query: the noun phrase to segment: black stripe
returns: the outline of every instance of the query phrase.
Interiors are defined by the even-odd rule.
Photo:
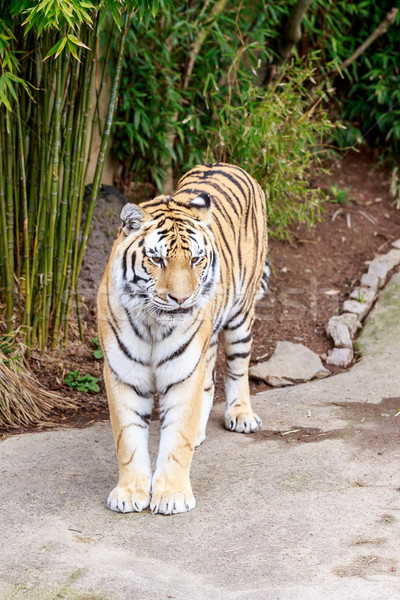
[[[227,320],[227,325],[237,318],[243,311],[243,306],[240,306],[239,308],[229,320],[228,322]],[[227,327],[226,327],[224,328],[229,328]]]
[[[216,334],[221,328],[223,323],[223,315],[219,315],[214,324],[212,330],[212,335]],[[215,343],[217,343],[216,341]],[[213,343],[212,345],[214,345]]]
[[[168,337],[175,331],[175,327],[171,327],[165,331],[162,336],[161,340],[165,340]]]
[[[123,380],[122,380],[120,376],[111,365],[106,352],[105,354],[107,359],[108,365],[113,374],[118,381],[119,382],[129,387],[140,397],[145,399],[149,399],[153,397],[154,395],[153,391],[144,392],[134,385]]]
[[[137,410],[133,410],[133,411],[137,416],[139,418],[148,426],[150,422],[151,414],[151,413],[140,414]]]
[[[231,373],[229,369],[228,368],[227,376],[228,378],[233,380],[236,381],[246,375],[247,375],[247,371],[242,373],[237,374],[235,373]]]
[[[230,330],[234,330],[240,327],[246,320],[248,316],[248,315],[246,312],[240,322],[235,325],[231,326],[229,326],[229,324],[224,327],[224,329]],[[227,323],[230,323],[236,317],[234,317]],[[237,317],[238,315],[239,314],[235,315]]]
[[[143,366],[149,366],[149,363],[147,363],[133,356],[130,351],[120,338],[117,331],[112,322],[111,322],[108,318],[107,321],[111,328],[117,341],[121,351],[131,360],[134,362]]]
[[[124,305],[124,309],[126,314],[128,318],[129,323],[133,331],[138,338],[143,341],[150,341],[144,337],[134,322],[127,308]]]
[[[250,351],[242,353],[236,353],[228,356],[227,354],[226,358],[228,361],[232,361],[238,358],[246,358],[250,355]]]
[[[175,403],[175,405],[169,406],[169,407],[165,409],[162,407],[160,407],[160,419],[162,424],[163,424],[166,416],[170,411],[178,407],[177,406]]]
[[[201,321],[199,325],[197,328],[189,339],[181,346],[170,355],[167,357],[161,360],[156,366],[157,368],[169,361],[183,354],[190,344],[196,335],[200,328],[202,324],[202,322]]]
[[[244,338],[243,338],[239,340],[233,341],[235,342],[230,342],[230,346],[231,345],[242,343],[246,343],[250,341],[252,337],[252,335],[250,332],[249,335]]]
[[[133,240],[125,250],[123,256],[122,262],[123,270],[123,278],[126,279],[127,269],[127,254],[129,251],[131,247],[135,242],[137,240]]]
[[[194,373],[198,366],[202,357],[201,355],[190,373],[186,376],[170,384],[161,392],[160,391],[161,396],[165,396],[170,390],[174,386],[184,382],[185,381]]]
[[[224,242],[226,248],[231,258],[233,264],[234,261],[233,256],[223,230],[222,226],[217,217],[217,215],[213,215],[213,222],[215,222],[217,226],[219,232]],[[233,273],[232,276],[234,284],[235,284],[235,279],[234,281]],[[226,263],[226,257],[222,254],[224,256]]]

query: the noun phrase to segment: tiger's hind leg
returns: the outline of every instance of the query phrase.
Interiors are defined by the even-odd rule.
[[[241,313],[228,322],[223,332],[223,338],[226,355],[225,389],[226,397],[225,427],[230,430],[245,433],[250,433],[259,430],[262,424],[261,419],[252,411],[248,375],[252,339],[251,332],[251,327],[253,319],[250,314],[245,315]]]
[[[256,300],[258,301],[259,300],[264,296],[268,289],[270,274],[270,264],[268,256],[267,256],[265,260],[262,277],[261,276],[260,287],[257,296]]]
[[[195,443],[195,447],[199,446],[206,438],[206,428],[210,412],[213,404],[215,387],[215,366],[218,344],[218,337],[215,333],[215,339],[213,339],[208,350],[206,362],[206,370],[203,394],[202,407],[199,427]]]

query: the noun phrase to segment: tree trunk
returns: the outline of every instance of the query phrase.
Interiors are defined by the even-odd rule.
[[[284,32],[282,41],[278,49],[278,53],[280,57],[280,64],[284,64],[288,59],[294,46],[301,40],[301,22],[310,4],[311,0],[298,0],[297,4],[295,4],[289,16]]]

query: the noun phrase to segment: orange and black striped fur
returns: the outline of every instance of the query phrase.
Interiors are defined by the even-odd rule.
[[[150,506],[153,513],[171,514],[191,510],[195,505],[190,480],[190,467],[194,448],[203,441],[214,394],[214,375],[218,335],[222,331],[227,361],[225,378],[226,398],[225,426],[232,431],[248,433],[260,429],[261,421],[251,408],[248,379],[252,327],[256,300],[267,288],[269,270],[266,255],[267,238],[264,194],[259,185],[240,167],[220,163],[196,167],[182,177],[173,196],[160,196],[139,206],[126,204],[121,211],[122,226],[116,240],[100,286],[98,298],[99,333],[105,357],[104,373],[119,464],[119,482],[108,498],[109,509],[123,512],[140,511]],[[148,429],[155,391],[159,396],[161,431],[159,453],[155,472],[152,478],[148,448]]]

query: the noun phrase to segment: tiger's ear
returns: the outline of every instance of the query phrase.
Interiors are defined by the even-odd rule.
[[[212,209],[212,205],[211,196],[206,192],[202,192],[192,200],[189,205],[195,213],[197,219],[208,224],[211,219]]]
[[[150,218],[150,215],[138,206],[134,204],[128,203],[123,206],[120,215],[120,217],[123,223],[122,228],[123,233],[127,236],[133,231],[139,230],[144,222]]]

